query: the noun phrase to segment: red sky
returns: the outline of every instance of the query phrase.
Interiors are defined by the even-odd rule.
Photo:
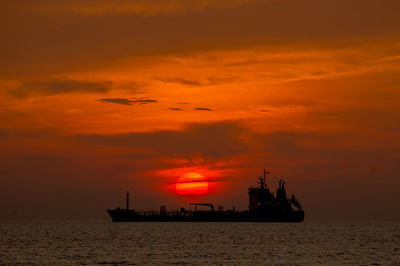
[[[105,218],[105,209],[122,205],[124,191],[132,192],[134,209],[187,206],[187,201],[175,193],[175,182],[186,173],[200,173],[208,182],[208,194],[200,200],[229,208],[233,205],[242,210],[248,208],[247,189],[267,167],[271,173],[269,184],[275,189],[280,178],[286,179],[288,192],[297,195],[309,218],[400,218],[400,161],[400,2],[396,0],[349,0],[345,1],[293,0],[173,0],[93,1],[8,0],[0,2],[0,198],[1,218]]]

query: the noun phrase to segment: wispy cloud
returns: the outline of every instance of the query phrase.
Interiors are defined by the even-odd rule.
[[[194,108],[194,110],[201,111],[212,111],[212,109],[203,107],[197,107],[199,108]]]
[[[155,80],[160,81],[166,83],[175,83],[188,86],[203,86],[203,83],[200,82],[196,80],[186,79],[187,78],[173,77],[169,77],[165,78],[155,78]]]
[[[131,99],[125,98],[103,98],[97,100],[104,103],[113,103],[125,105],[141,104],[156,103],[159,101],[153,99],[141,98],[137,99],[135,98]]]
[[[168,108],[171,110],[176,111],[180,111],[183,109],[179,108],[171,107],[173,108]]]
[[[134,99],[129,102],[136,104],[142,104],[155,103],[159,102],[157,100],[144,98],[140,98],[138,99]]]
[[[66,79],[51,79],[53,80],[33,81],[25,82],[19,87],[10,91],[11,94],[16,97],[23,98],[31,96],[41,96],[58,94],[71,93],[100,93],[108,91],[113,83],[112,81],[97,82],[76,80]]]
[[[113,103],[125,105],[132,105],[131,101],[129,99],[125,98],[105,98],[101,99],[98,99],[98,101],[106,103]]]
[[[210,77],[200,81],[195,79],[190,79],[178,77],[165,77],[163,78],[154,78],[154,80],[159,81],[165,83],[171,83],[194,87],[209,86],[217,85],[234,81],[237,78],[231,77]]]

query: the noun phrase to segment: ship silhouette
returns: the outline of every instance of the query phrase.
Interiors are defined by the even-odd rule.
[[[129,208],[129,191],[126,195],[126,209],[118,208],[107,211],[113,222],[148,222],[152,221],[159,222],[165,222],[169,221],[180,222],[302,222],[304,219],[304,211],[301,205],[294,195],[287,197],[285,187],[285,181],[280,180],[278,188],[275,195],[270,190],[266,182],[266,175],[270,173],[264,170],[264,176],[258,178],[258,185],[249,187],[248,191],[249,199],[249,209],[244,211],[236,211],[234,207],[230,210],[225,210],[220,205],[216,211],[212,203],[189,203],[196,208],[194,211],[183,208],[173,211],[167,211],[166,206],[160,206],[160,211],[136,211]],[[199,206],[204,206],[209,207],[209,210],[201,210]]]

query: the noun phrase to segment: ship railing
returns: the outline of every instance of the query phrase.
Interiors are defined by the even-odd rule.
[[[174,217],[178,216],[183,217],[181,216],[187,217],[197,215],[203,213],[208,213],[211,211],[199,211],[185,210],[184,212],[177,210],[173,210],[171,211],[167,211],[163,212],[157,211],[137,211],[136,213],[143,216],[155,216]],[[222,211],[218,211],[214,212],[215,214],[222,213],[220,214],[230,215],[234,215],[236,211],[230,210],[226,210]]]
[[[145,216],[153,216],[157,215],[162,216],[192,216],[194,212],[189,210],[188,210],[184,212],[178,211],[168,211],[164,212],[154,211],[138,211],[137,214]]]

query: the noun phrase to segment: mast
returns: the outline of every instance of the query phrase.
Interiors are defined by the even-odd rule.
[[[266,171],[264,167],[264,185],[266,182]]]
[[[264,171],[263,184],[264,182],[266,189],[267,187],[266,178],[268,174],[271,174],[269,173],[271,172],[267,171],[266,170],[264,167]]]
[[[126,209],[129,210],[129,197],[130,193],[128,191],[126,194]]]

